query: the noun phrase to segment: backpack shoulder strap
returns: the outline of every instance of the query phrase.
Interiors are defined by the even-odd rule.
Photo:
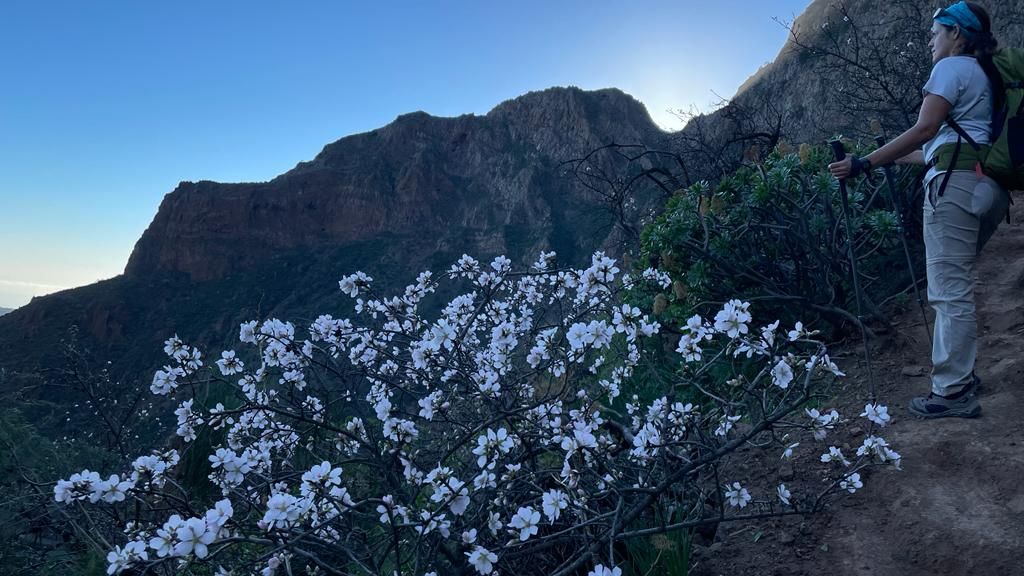
[[[946,124],[951,128],[976,151],[981,151],[981,146],[951,117],[947,116],[945,120]]]

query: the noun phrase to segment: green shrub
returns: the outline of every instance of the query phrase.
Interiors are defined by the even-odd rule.
[[[824,320],[822,327],[833,337],[855,326],[857,311],[848,244],[852,241],[864,296],[864,317],[879,322],[878,303],[908,288],[910,278],[901,243],[902,219],[884,179],[879,173],[873,183],[863,178],[849,182],[850,225],[853,237],[847,236],[838,184],[827,171],[829,152],[823,147],[803,146],[799,154],[772,153],[763,164],[742,167],[713,186],[704,181],[679,191],[668,202],[662,214],[642,231],[643,262],[654,262],[678,283],[671,289],[642,303],[669,324],[683,324],[695,308],[737,297],[753,302],[759,317],[778,317],[784,324],[798,317]],[[907,183],[907,173],[900,172],[899,194],[908,195],[915,187]],[[911,235],[911,254],[921,254],[919,238]],[[664,299],[660,307],[654,298]]]

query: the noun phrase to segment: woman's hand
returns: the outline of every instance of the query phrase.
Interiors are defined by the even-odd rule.
[[[834,177],[841,180],[847,178],[850,174],[852,170],[852,156],[848,156],[840,161],[829,164],[829,169]]]

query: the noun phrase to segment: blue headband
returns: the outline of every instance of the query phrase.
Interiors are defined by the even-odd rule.
[[[956,26],[960,28],[962,33],[969,37],[975,34],[983,31],[982,24],[976,15],[970,9],[964,1],[960,1],[944,9],[940,9],[935,13],[934,20],[940,23],[951,27]]]

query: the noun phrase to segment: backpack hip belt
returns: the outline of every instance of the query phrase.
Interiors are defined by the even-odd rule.
[[[957,154],[957,143],[951,142],[938,147],[935,153],[926,165],[930,168],[935,167],[941,172],[953,170],[976,171],[979,164],[983,169],[991,146],[981,144],[977,150],[970,146],[962,147]]]

